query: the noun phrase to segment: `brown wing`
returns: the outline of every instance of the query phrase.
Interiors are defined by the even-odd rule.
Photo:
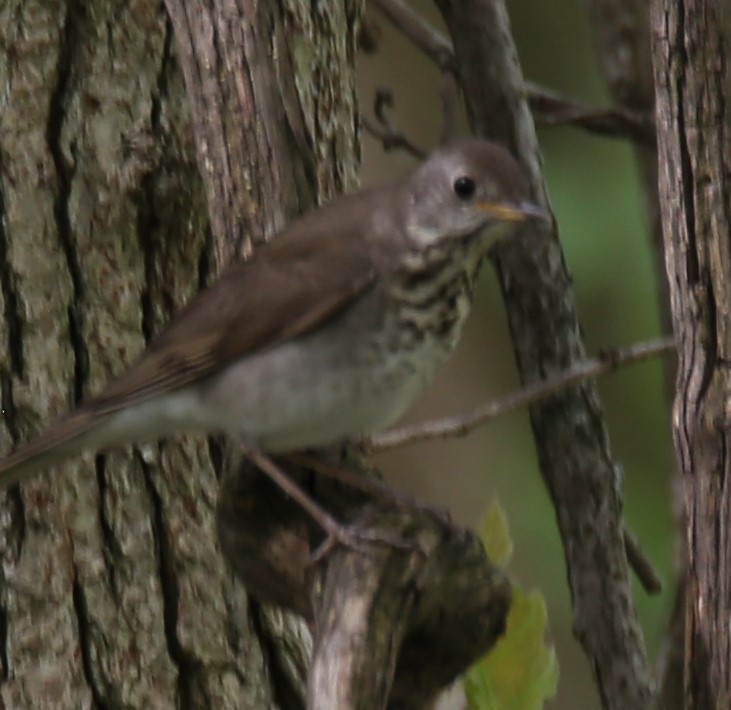
[[[236,359],[307,333],[349,306],[374,282],[374,271],[367,244],[342,234],[320,234],[297,229],[286,232],[272,242],[260,248],[250,260],[233,266],[210,287],[196,296],[152,343],[139,361],[85,406],[98,414],[107,414],[162,393],[177,389],[208,376]]]
[[[236,359],[306,333],[347,308],[374,282],[373,265],[366,242],[340,224],[323,233],[317,212],[314,217],[300,221],[270,244],[259,249],[249,261],[233,266],[216,282],[193,299],[149,347],[139,361],[95,398],[88,401],[27,444],[0,461],[0,489],[21,482],[38,470],[95,442],[94,432],[110,414],[127,406],[184,386],[207,376]],[[348,218],[352,227],[352,213]]]

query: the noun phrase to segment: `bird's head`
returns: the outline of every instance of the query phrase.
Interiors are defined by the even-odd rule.
[[[503,231],[492,227],[529,220],[534,217],[546,219],[548,212],[530,201],[528,183],[519,165],[506,149],[494,143],[478,139],[467,139],[437,150],[414,172],[407,182],[407,211],[406,216],[407,230],[412,239],[424,246],[486,231],[497,238]]]

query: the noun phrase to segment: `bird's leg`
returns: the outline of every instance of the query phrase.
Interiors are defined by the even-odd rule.
[[[243,443],[244,455],[265,474],[283,491],[299,504],[324,531],[327,535],[327,540],[313,553],[313,561],[319,561],[337,545],[363,552],[365,543],[378,543],[400,547],[409,547],[402,541],[392,539],[375,531],[370,531],[356,524],[346,526],[339,522],[310,496],[284,471],[267,455],[256,447]]]

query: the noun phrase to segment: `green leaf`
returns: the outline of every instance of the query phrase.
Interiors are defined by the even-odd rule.
[[[541,710],[545,700],[554,697],[558,682],[558,664],[554,649],[545,642],[547,615],[545,601],[538,591],[526,594],[514,585],[512,602],[507,621],[505,633],[489,653],[475,663],[463,679],[469,706],[472,710]],[[505,564],[512,554],[512,542],[509,535],[505,513],[498,502],[494,502],[490,507],[481,531],[482,539],[489,556],[497,564]]]
[[[498,499],[494,499],[490,505],[480,528],[480,537],[486,552],[491,561],[496,565],[502,567],[507,565],[512,556],[513,550],[513,543],[510,536],[506,513]]]

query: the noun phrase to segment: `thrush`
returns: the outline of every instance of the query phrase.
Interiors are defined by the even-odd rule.
[[[469,310],[476,273],[491,245],[514,224],[545,215],[542,208],[529,202],[529,186],[518,164],[504,148],[484,140],[466,139],[438,150],[399,183],[346,195],[296,220],[244,262],[233,265],[185,306],[150,344],[139,360],[101,391],[0,462],[0,487],[7,487],[85,449],[97,450],[186,432],[224,433],[238,438],[253,461],[302,503],[332,535],[343,530],[279,469],[267,455],[328,446],[381,429],[398,420],[455,348]]]

